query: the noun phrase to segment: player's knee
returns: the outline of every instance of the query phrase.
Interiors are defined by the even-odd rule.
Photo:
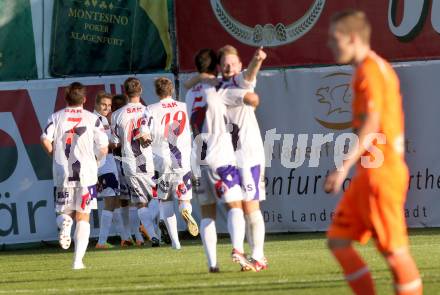
[[[91,214],[87,213],[76,212],[76,217],[75,215],[76,222],[82,221],[89,222],[90,216],[90,215]]]
[[[251,214],[256,211],[260,210],[259,201],[243,201],[242,205],[243,207],[244,214],[247,215]]]
[[[226,203],[226,206],[228,210],[233,208],[237,208],[242,209],[242,201],[233,201],[235,202],[230,202]]]
[[[216,205],[215,203],[213,204],[205,205],[201,206],[201,215],[203,219],[205,218],[209,218],[215,220],[216,218]]]
[[[129,200],[124,199],[120,199],[120,203],[121,207],[125,207],[129,206]]]

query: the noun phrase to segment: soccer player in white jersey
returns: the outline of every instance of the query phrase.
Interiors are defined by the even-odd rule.
[[[156,93],[160,101],[150,105],[147,108],[153,119],[152,145],[153,151],[157,185],[156,190],[159,201],[160,217],[165,223],[174,249],[180,249],[181,247],[178,236],[177,221],[174,211],[174,204],[173,200],[178,200],[180,213],[187,224],[189,233],[194,236],[198,236],[198,225],[191,215],[192,211],[191,198],[192,200],[192,176],[190,163],[191,153],[191,135],[189,127],[189,120],[185,103],[177,101],[172,98],[174,91],[173,81],[165,77],[159,77],[154,83]]]
[[[117,168],[113,154],[109,151],[104,161],[101,161],[100,165],[98,168],[98,197],[102,197],[104,200],[104,207],[101,212],[100,225],[100,229],[97,243],[95,248],[100,249],[106,249],[114,247],[106,241],[114,218],[116,229],[120,234],[122,240],[128,237],[127,236],[120,212],[120,210],[115,210],[120,207],[119,194],[119,180]],[[111,132],[107,117],[111,113],[112,101],[112,95],[104,92],[105,91],[101,91],[96,95],[95,102],[95,109],[94,114],[98,116],[103,126],[103,130],[110,141]]]
[[[125,94],[129,97],[129,103],[112,114],[111,124],[112,130],[112,142],[117,145],[121,145],[122,161],[122,166],[132,202],[136,205],[139,218],[144,226],[152,243],[152,247],[158,247],[160,243],[154,228],[153,221],[153,215],[151,211],[148,207],[148,202],[153,198],[154,178],[154,167],[152,150],[151,146],[142,145],[139,139],[144,136],[148,137],[150,134],[141,134],[140,129],[142,125],[146,125],[151,128],[152,120],[146,107],[141,102],[142,86],[140,81],[136,78],[130,77],[124,83]]]
[[[248,239],[251,249],[251,254],[252,270],[257,271],[267,268],[267,262],[263,250],[264,246],[265,228],[264,220],[260,209],[259,202],[265,200],[265,184],[264,180],[265,160],[264,146],[259,127],[255,114],[255,108],[258,106],[259,100],[249,101],[243,100],[243,96],[239,95],[240,89],[237,88],[243,88],[242,92],[252,91],[255,86],[257,74],[263,62],[267,55],[262,48],[257,49],[249,65],[247,70],[241,73],[242,65],[237,50],[230,45],[226,45],[219,50],[218,55],[222,77],[222,81],[218,87],[225,104],[227,105],[227,111],[228,117],[232,125],[232,136],[234,148],[238,163],[244,195],[243,205],[247,226],[247,233]]]
[[[243,216],[242,203],[243,194],[241,190],[239,173],[236,166],[236,161],[232,143],[231,136],[226,127],[227,120],[226,108],[218,94],[215,87],[207,83],[200,82],[190,89],[185,97],[191,119],[191,125],[195,139],[194,144],[194,151],[196,166],[200,166],[200,184],[198,198],[201,209],[202,218],[200,227],[201,235],[210,272],[219,272],[216,253],[217,235],[215,223],[216,215],[216,204],[219,199],[225,204],[228,211],[227,224],[233,248],[232,255],[233,261],[239,263],[243,268],[249,267],[249,263],[244,254],[245,221]],[[199,73],[217,75],[217,57],[215,51],[208,49],[203,49],[195,56],[195,63]],[[256,96],[252,92],[248,96]]]
[[[264,148],[254,110],[258,106],[259,100],[257,95],[250,95],[255,85],[256,76],[266,55],[261,47],[257,50],[247,70],[240,74],[242,66],[237,50],[233,47],[228,45],[219,50],[218,56],[222,73],[222,80],[218,82],[216,76],[204,73],[191,79],[184,84],[187,87],[203,80],[207,83],[216,84],[219,96],[227,107],[227,115],[237,162],[239,168],[244,197],[243,205],[246,221],[246,231],[251,250],[251,267],[244,266],[243,270],[252,270],[257,271],[267,268],[267,262],[263,252],[265,231],[263,218],[259,206],[259,202],[265,200],[264,167],[265,169]]]
[[[115,209],[115,216],[121,216],[124,229],[120,229],[121,240],[120,247],[127,247],[135,245],[140,246],[144,245],[144,240],[140,231],[139,230],[140,221],[138,216],[137,209],[130,201],[128,189],[124,171],[122,165],[122,155],[120,146],[113,147],[113,153],[117,168],[120,192],[119,201],[120,199],[120,207]],[[124,94],[117,94],[112,97],[112,105],[111,107],[112,113],[124,106],[128,103],[128,97]],[[132,238],[133,233],[135,236],[135,244]]]
[[[73,269],[84,269],[83,259],[89,242],[90,230],[89,218],[93,203],[92,199],[96,198],[96,189],[98,165],[94,147],[99,149],[98,160],[104,158],[108,151],[108,139],[102,128],[102,123],[96,115],[83,109],[86,98],[86,89],[81,83],[75,82],[66,88],[67,107],[49,116],[47,125],[41,137],[41,142],[44,150],[53,157],[53,172],[55,201],[57,216],[57,224],[59,228],[59,243],[63,249],[69,249],[71,242],[71,230],[74,218],[76,222],[76,229],[74,235],[75,247],[73,265]]]

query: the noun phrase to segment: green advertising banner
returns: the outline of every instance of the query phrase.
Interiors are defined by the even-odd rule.
[[[13,0],[15,1],[0,0],[0,81],[25,80],[37,78],[37,69],[35,53],[35,49],[31,10],[29,0]]]
[[[172,62],[172,46],[169,31],[169,18],[172,14],[172,0],[56,0],[54,4],[50,61],[50,71],[52,76],[64,76],[89,75],[139,73],[157,70],[169,70]]]

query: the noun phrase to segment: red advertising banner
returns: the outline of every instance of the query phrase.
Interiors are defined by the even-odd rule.
[[[265,63],[265,67],[276,67],[333,64],[331,53],[327,46],[327,36],[329,20],[334,13],[351,8],[361,9],[367,13],[373,27],[372,46],[377,53],[393,61],[404,60],[436,59],[440,57],[440,0],[375,0],[367,1],[345,0],[332,1],[328,0],[275,0],[271,1],[261,0],[242,0],[238,1],[228,0],[175,0],[178,49],[180,71],[194,71],[193,57],[200,48],[210,48],[217,49],[226,44],[231,44],[239,50],[245,64],[249,61],[256,47],[265,46],[270,56]]]

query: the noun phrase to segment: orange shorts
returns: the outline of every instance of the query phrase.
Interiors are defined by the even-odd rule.
[[[342,239],[347,239],[357,241],[364,245],[371,237],[375,238],[378,249],[383,252],[391,252],[397,249],[408,245],[408,240],[405,217],[404,216],[404,205],[407,188],[407,181],[403,180],[398,183],[396,181],[384,182],[383,178],[380,183],[372,181],[371,178],[356,175],[353,179],[348,189],[340,201],[336,209],[334,217],[327,233],[327,238]]]

